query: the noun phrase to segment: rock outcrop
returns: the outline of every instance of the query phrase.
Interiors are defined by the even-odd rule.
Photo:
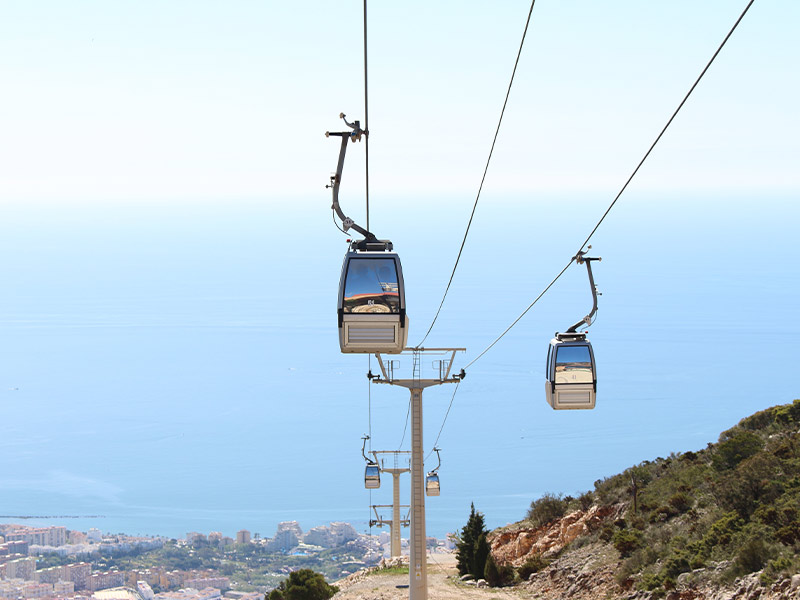
[[[604,521],[617,519],[623,514],[625,507],[624,503],[610,506],[593,506],[585,511],[580,510],[572,512],[553,522],[537,528],[522,528],[510,530],[499,530],[488,536],[493,556],[499,563],[512,565],[518,567],[522,565],[534,554],[546,556],[557,554],[567,545],[580,536],[585,535],[600,527]]]

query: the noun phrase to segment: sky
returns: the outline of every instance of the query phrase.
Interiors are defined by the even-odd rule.
[[[237,198],[277,203],[293,198],[315,199],[335,166],[336,142],[321,137],[326,130],[340,129],[339,113],[363,119],[362,3],[237,1],[233,2],[37,2],[5,1],[0,9],[3,96],[0,100],[0,177],[4,201],[95,202],[109,208],[120,202],[230,201]],[[536,4],[487,184],[487,193],[612,190],[643,154],[742,10],[745,2],[540,1]],[[411,205],[425,191],[468,198],[476,193],[530,6],[527,2],[409,2],[369,7],[369,83],[372,198],[379,218],[382,198]],[[792,30],[800,8],[789,0],[758,0],[684,110],[637,183],[643,188],[794,190],[797,186],[796,154],[798,122],[797,43]],[[354,199],[362,200],[363,150],[352,151],[346,173]]]
[[[0,4],[0,269],[0,363],[2,488],[10,509],[52,511],[54,498],[68,510],[175,517],[169,506],[212,511],[208,530],[222,514],[273,506],[275,521],[306,515],[342,518],[354,503],[365,505],[359,437],[371,429],[377,444],[398,444],[407,405],[399,390],[374,389],[372,421],[367,420],[366,358],[339,354],[332,318],[345,237],[331,224],[329,178],[335,168],[339,143],[323,134],[343,127],[337,115],[364,118],[361,2],[10,2]],[[702,447],[747,413],[800,396],[790,377],[764,377],[758,365],[797,361],[795,311],[799,270],[791,263],[797,219],[800,49],[794,31],[800,12],[796,1],[757,1],[592,242],[604,260],[593,268],[603,295],[592,337],[602,379],[596,411],[554,413],[545,404],[540,386],[547,342],[555,329],[573,324],[590,306],[584,273],[573,269],[531,314],[468,373],[443,434],[442,496],[427,511],[435,534],[456,529],[474,499],[493,527],[519,517],[536,494],[590,489],[594,479],[668,452]],[[745,7],[744,1],[607,2],[538,0],[459,272],[428,345],[468,347],[456,369],[475,356],[523,310],[577,250]],[[412,343],[418,343],[439,304],[480,183],[530,4],[451,2],[369,5],[370,215],[374,233],[393,240],[404,261]],[[364,143],[349,147],[340,198],[346,214],[364,224]],[[426,446],[436,436],[453,392],[439,388],[426,393]],[[202,457],[223,492],[192,493],[205,475],[197,460]],[[154,495],[144,484],[156,476],[162,491]]]

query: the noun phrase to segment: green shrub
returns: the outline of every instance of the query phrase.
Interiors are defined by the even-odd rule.
[[[265,593],[265,600],[328,600],[338,591],[338,587],[330,585],[326,582],[323,575],[310,569],[301,569],[290,574],[289,578],[280,582],[279,586],[267,595]]]
[[[587,491],[580,494],[577,499],[579,506],[581,510],[586,511],[590,509],[594,502],[594,495],[592,491]]]
[[[777,530],[775,535],[778,540],[785,545],[791,546],[800,541],[800,522],[795,521]]]
[[[783,424],[788,424],[800,421],[800,399],[795,399],[791,405],[786,405],[775,407],[773,409],[776,421]]]
[[[756,534],[748,538],[740,547],[736,554],[734,565],[735,570],[738,575],[745,575],[762,569],[773,556],[774,554],[772,550],[764,541],[760,536]]]
[[[568,506],[568,501],[563,496],[550,493],[545,493],[542,497],[532,502],[528,512],[527,517],[535,528],[544,525],[562,517],[566,513]]]
[[[712,457],[712,465],[719,471],[730,469],[735,467],[744,460],[754,455],[762,449],[763,443],[760,437],[755,433],[737,428],[734,428],[721,434],[719,442],[716,447]]]
[[[668,504],[680,514],[689,510],[692,506],[693,500],[689,495],[681,491],[679,491],[671,496],[668,501]]]
[[[653,591],[662,586],[663,581],[662,577],[658,574],[652,573],[646,573],[642,575],[639,585],[642,589],[649,591]]]
[[[782,467],[779,459],[763,452],[745,460],[733,470],[723,473],[713,487],[714,494],[723,508],[736,510],[743,517],[748,518],[759,506],[771,503],[783,493],[784,487],[781,481],[782,477]]]
[[[641,546],[642,538],[641,532],[624,529],[615,531],[612,538],[612,543],[622,557],[630,556],[630,554]]]
[[[502,579],[500,573],[500,571],[492,554],[490,552],[486,559],[483,577],[490,587],[500,587],[502,584]]]
[[[690,564],[688,554],[681,552],[671,556],[664,562],[664,566],[661,571],[662,576],[666,579],[667,578],[674,580],[681,574],[692,570]]]
[[[500,587],[513,583],[514,575],[514,570],[508,565],[498,565],[490,552],[486,560],[484,571],[484,578],[491,587]]]
[[[549,561],[543,557],[540,553],[535,553],[527,559],[523,565],[517,569],[517,574],[522,581],[527,581],[532,574],[540,571],[549,565]]]

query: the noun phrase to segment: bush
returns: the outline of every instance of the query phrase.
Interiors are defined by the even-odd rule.
[[[640,580],[640,587],[645,590],[649,591],[653,591],[661,587],[663,582],[663,578],[658,574],[649,573],[645,573]]]
[[[662,569],[661,574],[666,582],[667,579],[674,580],[681,574],[692,570],[689,561],[689,557],[684,553],[679,553],[671,556],[666,560]]]
[[[581,510],[586,511],[593,505],[594,501],[594,495],[591,491],[587,491],[580,494],[577,499],[579,506]]]
[[[737,552],[735,560],[735,569],[737,574],[743,575],[758,571],[763,568],[774,554],[767,544],[762,540],[760,536],[754,535],[747,539]]]
[[[527,514],[527,518],[531,521],[534,527],[538,527],[544,525],[562,517],[567,512],[568,502],[562,495],[557,495],[549,493],[545,493],[541,498],[533,501]]]
[[[770,503],[780,496],[783,490],[780,480],[781,465],[779,459],[771,455],[761,453],[743,461],[735,470],[725,472],[719,479],[713,487],[713,491],[719,502],[725,509],[737,511],[742,517],[748,518],[759,505]]]
[[[543,557],[540,553],[536,553],[527,559],[527,561],[522,566],[517,569],[517,574],[522,581],[527,581],[532,574],[540,571],[549,565],[549,561]]]
[[[795,399],[791,405],[785,405],[772,408],[774,412],[775,418],[779,423],[788,424],[800,421],[800,399]]]
[[[514,571],[509,565],[498,565],[491,553],[487,557],[484,572],[484,578],[491,587],[499,587],[513,583]]]
[[[323,575],[310,569],[301,569],[290,574],[288,579],[281,581],[278,587],[268,594],[265,594],[265,600],[328,600],[338,591],[338,587],[330,585],[326,582]]]
[[[485,565],[483,577],[490,587],[500,587],[502,583],[501,575],[493,555],[489,552]]]
[[[761,450],[763,444],[760,437],[754,433],[736,428],[727,431],[722,434],[712,457],[712,465],[719,471],[730,469],[735,467],[744,460],[754,455]]]
[[[642,536],[640,532],[625,529],[615,531],[612,538],[612,543],[622,557],[630,556],[630,554],[641,546]]]
[[[692,498],[684,492],[679,491],[670,497],[667,503],[679,513],[683,513],[689,510],[692,506]]]

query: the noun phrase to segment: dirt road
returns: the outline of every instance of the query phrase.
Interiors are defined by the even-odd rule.
[[[518,589],[510,588],[479,588],[459,582],[455,565],[455,556],[451,554],[434,554],[429,556],[428,567],[428,595],[430,600],[519,600],[532,597]],[[409,581],[409,574],[385,574],[378,572],[362,576],[356,575],[336,583],[340,588],[340,592],[335,595],[333,600],[407,600],[409,593],[408,587]]]

